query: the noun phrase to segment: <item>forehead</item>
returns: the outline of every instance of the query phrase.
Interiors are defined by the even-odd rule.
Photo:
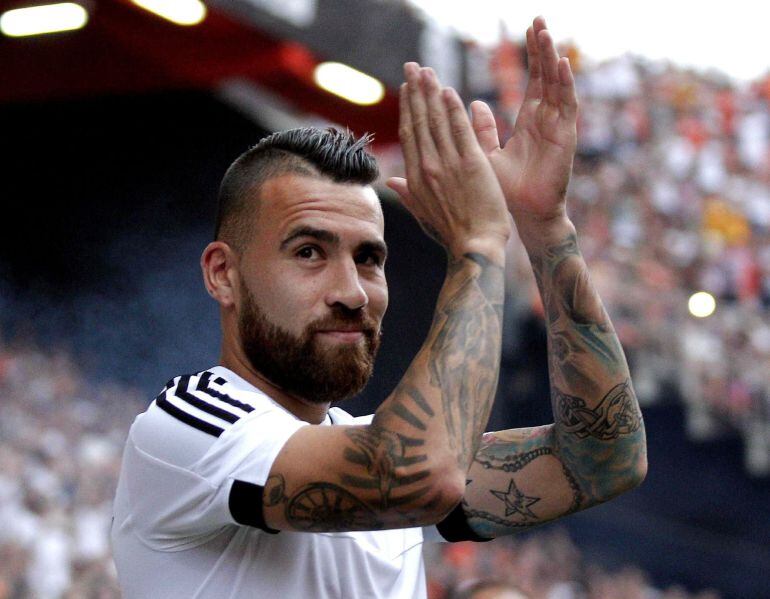
[[[378,197],[372,187],[356,184],[332,182],[328,178],[295,174],[286,174],[269,179],[262,186],[260,196],[260,207],[257,227],[260,235],[284,234],[300,225],[304,225],[333,230],[338,233],[359,234],[366,237],[382,237],[384,232],[384,218]]]

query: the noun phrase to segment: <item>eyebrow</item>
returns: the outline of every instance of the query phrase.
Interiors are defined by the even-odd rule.
[[[280,249],[284,250],[294,241],[299,238],[308,237],[337,246],[340,244],[341,239],[336,233],[323,229],[318,229],[307,226],[300,226],[291,230],[285,239],[281,242]],[[356,249],[359,251],[371,251],[380,253],[384,256],[387,256],[388,250],[386,243],[381,240],[370,240],[360,243]]]
[[[293,241],[299,238],[306,237],[310,237],[334,245],[339,245],[340,241],[339,235],[323,229],[318,229],[307,226],[300,226],[293,229],[281,243],[280,249],[283,250]]]

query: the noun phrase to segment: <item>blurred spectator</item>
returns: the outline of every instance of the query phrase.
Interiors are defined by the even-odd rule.
[[[719,599],[719,594],[712,589],[692,594],[677,586],[662,590],[655,589],[644,572],[630,565],[615,572],[607,572],[594,564],[586,563],[565,532],[558,528],[529,535],[523,539],[515,537],[501,539],[489,544],[462,543],[453,545],[441,545],[434,551],[426,551],[426,563],[429,575],[429,599],[653,599]]]
[[[114,491],[125,436],[133,418],[145,405],[137,393],[118,387],[85,385],[78,370],[66,352],[60,351],[47,355],[28,346],[0,347],[0,394],[2,410],[0,421],[0,599],[33,597],[37,599],[82,598],[104,599],[118,597],[108,539]]]
[[[452,594],[451,599],[528,599],[526,595],[510,583],[489,579],[490,580],[471,581],[466,585],[462,585]]]

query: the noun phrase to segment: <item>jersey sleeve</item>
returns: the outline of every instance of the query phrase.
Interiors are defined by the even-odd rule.
[[[133,529],[141,540],[155,549],[169,551],[185,549],[208,541],[229,526],[253,526],[269,532],[262,517],[262,492],[274,460],[288,439],[305,424],[263,396],[248,403],[238,401],[236,393],[220,393],[226,400],[212,394],[216,389],[211,385],[209,390],[198,382],[183,379],[165,390],[132,429],[126,447],[123,466]]]

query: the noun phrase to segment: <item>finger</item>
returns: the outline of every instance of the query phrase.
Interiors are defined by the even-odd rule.
[[[440,157],[450,159],[457,156],[457,150],[451,133],[447,111],[441,96],[441,90],[439,82],[432,68],[422,68],[421,73],[421,81],[426,96],[428,112],[428,121],[431,134]]]
[[[547,29],[545,18],[541,15],[533,20],[532,27],[534,34],[536,40],[540,31]]]
[[[471,110],[472,126],[478,142],[483,151],[488,154],[500,147],[495,118],[489,106],[483,101],[476,100],[470,104]]]
[[[540,57],[540,63],[543,75],[543,98],[550,104],[556,106],[559,104],[560,97],[560,90],[558,70],[559,57],[549,31],[543,29],[537,33],[537,39]]]
[[[460,155],[468,155],[479,147],[464,105],[461,99],[455,90],[449,87],[444,87],[441,93],[443,99],[449,116],[450,128],[455,144]]]
[[[405,204],[408,205],[412,202],[412,194],[409,192],[407,179],[399,177],[391,177],[386,182],[387,187],[396,192]]]
[[[403,152],[407,177],[412,181],[418,181],[419,163],[419,154],[412,124],[410,107],[408,97],[407,83],[403,83],[400,88],[399,93],[399,136]]]
[[[411,125],[413,130],[417,148],[421,162],[438,159],[438,154],[428,124],[428,112],[426,100],[420,81],[420,69],[418,63],[406,63],[404,70],[407,80],[407,87],[409,107],[411,116]]]
[[[578,104],[574,77],[571,68],[569,58],[563,56],[559,61],[558,68],[560,87],[561,112],[565,117],[574,118],[576,113]]]
[[[542,97],[542,77],[538,45],[534,28],[531,25],[526,32],[526,43],[527,59],[529,71],[529,76],[525,92],[524,101],[536,100],[539,101]]]

